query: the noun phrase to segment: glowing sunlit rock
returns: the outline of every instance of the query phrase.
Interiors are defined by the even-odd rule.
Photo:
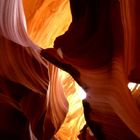
[[[130,82],[129,84],[128,82],[128,87],[131,91],[135,88],[136,84],[137,83]]]
[[[87,94],[86,93],[79,85],[78,92],[78,94],[81,100],[87,99],[86,98]]]

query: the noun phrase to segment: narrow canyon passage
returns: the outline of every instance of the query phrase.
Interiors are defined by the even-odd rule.
[[[20,140],[53,140],[51,139],[63,140],[140,140],[140,87],[139,85],[140,79],[139,69],[140,71],[139,42],[139,25],[140,19],[139,14],[140,4],[139,0],[71,0],[0,0],[0,106],[1,110],[0,117],[0,139],[5,140],[11,139]]]

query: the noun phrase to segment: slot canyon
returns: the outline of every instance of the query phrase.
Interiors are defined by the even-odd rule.
[[[140,140],[140,54],[140,38],[140,0],[0,0],[0,111],[0,140]]]

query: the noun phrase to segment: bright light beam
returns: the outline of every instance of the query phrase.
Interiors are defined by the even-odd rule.
[[[85,91],[79,86],[78,90],[78,94],[81,100],[84,100],[85,99],[87,95]]]

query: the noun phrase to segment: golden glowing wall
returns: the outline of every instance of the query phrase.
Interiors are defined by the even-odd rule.
[[[56,37],[64,33],[68,28],[71,22],[71,17],[69,1],[67,0],[38,0],[34,0],[28,1],[30,0],[24,0],[24,7],[27,21],[28,33],[32,40],[42,48],[51,48],[53,47],[53,43]],[[64,122],[59,130],[56,135],[56,137],[62,140],[73,139],[71,140],[76,140],[80,130],[81,130],[85,123],[85,121],[83,113],[82,101],[79,96],[78,93],[78,86],[69,74],[64,72],[61,70],[59,70],[59,73],[63,80],[62,79],[62,84],[64,87],[65,93],[69,103],[69,110],[66,118]],[[72,83],[74,83],[70,86],[68,86]]]
[[[28,32],[33,41],[43,48],[48,48],[53,47],[53,43],[56,37],[62,34],[67,30],[69,25],[71,21],[71,17],[69,1],[67,0],[40,0],[42,1],[37,0],[33,1],[35,0],[30,1],[24,0],[25,13],[26,15],[27,20]]]

